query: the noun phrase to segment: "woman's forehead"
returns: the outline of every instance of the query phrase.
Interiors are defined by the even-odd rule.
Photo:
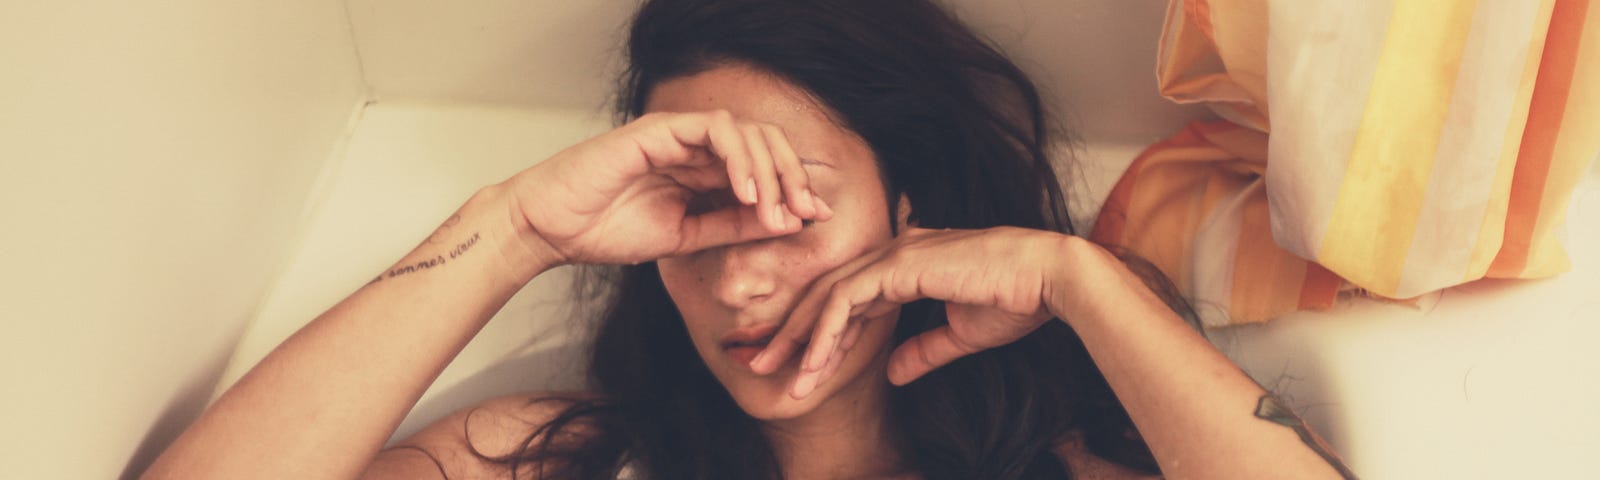
[[[670,111],[675,112],[725,109],[741,118],[769,123],[827,121],[826,117],[803,90],[775,76],[758,69],[735,64],[713,68],[696,74],[669,79],[656,85],[650,93],[646,111]]]
[[[721,109],[730,111],[737,119],[771,124],[782,128],[801,157],[839,168],[846,159],[870,157],[870,150],[858,136],[837,124],[819,104],[802,89],[776,76],[754,68],[735,64],[715,68],[693,75],[675,78],[659,83],[651,92],[644,112],[691,112]]]

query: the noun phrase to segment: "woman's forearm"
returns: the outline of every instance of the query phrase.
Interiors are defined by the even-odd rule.
[[[1051,310],[1077,331],[1100,370],[1131,417],[1168,478],[1335,478],[1348,475],[1339,461],[1299,420],[1276,400],[1177,315],[1112,255],[1085,241],[1074,239],[1071,287],[1054,288],[1048,300]]]
[[[519,236],[529,234],[507,219],[513,212],[500,187],[487,187],[476,194],[411,253],[284,341],[204,412],[154,463],[144,478],[353,478],[359,474],[438,374],[520,287],[551,265]]]

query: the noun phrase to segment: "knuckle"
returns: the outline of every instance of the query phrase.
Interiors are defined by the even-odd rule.
[[[825,305],[830,306],[834,305],[844,300],[845,296],[848,291],[847,279],[832,283],[827,289]]]
[[[652,124],[664,121],[665,114],[658,112],[651,112],[649,113],[645,113],[634,119],[633,123],[642,124]]]
[[[912,260],[923,247],[921,243],[917,242],[908,241],[888,252],[885,259],[890,262],[895,263],[899,263]]]

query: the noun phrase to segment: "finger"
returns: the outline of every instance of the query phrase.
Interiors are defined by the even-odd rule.
[[[858,263],[854,270],[841,273],[842,277],[829,288],[829,298],[822,304],[810,342],[802,361],[802,370],[811,371],[820,369],[830,352],[838,346],[852,316],[878,316],[900,305],[923,297],[917,279],[922,273],[917,270],[927,265],[914,261],[909,261],[901,246],[890,246],[864,262]]]
[[[797,215],[804,218],[818,219],[821,211],[814,196],[811,192],[809,175],[802,166],[799,159],[782,130],[775,126],[765,125],[761,127],[766,143],[770,150],[788,208]]]
[[[744,135],[739,131],[731,114],[722,110],[701,114],[699,121],[704,123],[706,140],[701,143],[726,164],[729,181],[737,198],[746,205],[755,204],[757,200],[751,163]]]
[[[768,347],[758,354],[750,364],[753,371],[764,376],[776,371],[810,341],[812,332],[824,303],[828,300],[830,291],[836,279],[857,271],[882,257],[884,252],[880,250],[863,255],[836,268],[831,272],[815,280],[807,287],[806,292],[791,311],[780,330],[769,343]]]
[[[851,320],[837,348],[830,353],[827,360],[817,372],[802,372],[802,375],[812,375],[816,378],[808,381],[813,387],[826,382],[833,377],[842,362],[848,357],[851,348],[859,338],[861,333],[872,319],[867,317],[858,317]],[[808,392],[799,392],[801,397],[805,396]]]
[[[841,350],[847,352],[856,344],[870,319],[877,318],[876,316],[867,316],[867,320],[852,322],[843,334],[839,348]]]
[[[961,342],[947,324],[916,336],[903,343],[891,353],[887,369],[890,382],[895,385],[905,385],[935,369],[978,350]]]
[[[883,280],[886,271],[883,260],[878,261],[839,281],[831,288],[830,297],[819,314],[809,347],[802,363],[802,369],[808,371],[821,370],[831,352],[839,348],[846,330],[850,325],[853,318],[860,318],[867,314],[881,314],[899,303],[884,303]]]
[[[849,354],[848,349],[838,349],[831,354],[829,359],[818,373],[816,383],[819,385],[826,382],[833,377]],[[863,320],[856,322],[852,322],[852,325],[864,325],[867,320]]]
[[[740,126],[741,133],[744,135],[751,162],[751,168],[758,191],[757,206],[773,230],[781,229],[789,212],[783,204],[783,194],[772,156],[761,127],[750,124]]]
[[[813,287],[797,302],[782,326],[765,348],[749,363],[752,370],[758,374],[765,375],[776,371],[798,351],[806,345],[817,317],[816,312],[828,296],[819,294],[814,289],[816,285],[826,285],[828,276],[813,282]]]
[[[852,306],[850,294],[841,291],[842,284],[836,284],[832,293],[820,313],[808,348],[801,365],[803,371],[812,372],[820,370],[829,356],[836,349],[842,338],[843,331],[849,326],[849,316]]]
[[[696,152],[705,152],[708,142],[705,122],[686,118],[669,117],[663,120],[656,120],[663,117],[651,117],[638,122],[644,124],[636,127],[646,133],[630,136],[637,147],[644,157],[645,164],[641,165],[631,161],[626,164],[612,167],[619,172],[630,176],[643,174],[652,169],[675,168],[686,168],[695,163],[701,162],[704,158],[697,158]],[[618,160],[633,158],[627,155],[614,155],[610,157]],[[612,134],[620,135],[624,133],[620,130]]]
[[[829,357],[822,368],[813,372],[802,372],[796,379],[789,395],[795,399],[802,399],[814,392],[817,386],[832,376],[843,362],[845,352],[841,350],[835,350]]]
[[[694,113],[661,113],[648,115],[627,126],[641,129],[647,133],[628,135],[645,155],[649,168],[662,168],[682,166],[703,166],[713,159],[726,156],[722,152],[729,142],[742,147],[738,139],[726,139],[724,130],[733,123],[730,114],[718,111]],[[702,153],[710,153],[709,158]],[[620,134],[624,129],[615,131]],[[719,146],[719,139],[724,145]]]
[[[723,208],[697,215],[685,216],[680,224],[680,243],[675,250],[676,254],[685,254],[713,247],[773,237],[795,232],[799,230],[798,223],[787,225],[786,230],[774,231],[768,229],[762,222],[757,213],[756,207],[748,206],[741,206],[734,208]]]
[[[695,156],[706,159],[704,162],[690,162],[683,165],[662,168],[655,171],[660,174],[670,178],[687,189],[696,192],[704,192],[721,189],[731,189],[730,180],[722,161],[703,148],[695,148]]]
[[[815,319],[814,315],[802,315],[790,316],[766,347],[753,358],[749,365],[753,371],[759,375],[767,375],[776,371],[798,351],[804,346],[814,322],[803,319]],[[809,300],[803,299],[797,305],[795,311],[799,312],[813,310],[807,306]]]

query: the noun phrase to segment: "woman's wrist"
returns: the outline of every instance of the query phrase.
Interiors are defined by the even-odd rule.
[[[1052,314],[1075,328],[1107,318],[1115,311],[1131,311],[1144,304],[1164,305],[1117,257],[1104,248],[1084,238],[1071,235],[1061,235],[1054,264],[1050,268],[1044,295],[1045,306]]]
[[[563,264],[561,256],[528,222],[516,197],[509,186],[503,183],[486,186],[475,193],[464,210],[470,207],[483,207],[486,217],[500,227],[495,229],[496,245],[506,267],[508,277],[515,283],[524,284],[543,272]]]

